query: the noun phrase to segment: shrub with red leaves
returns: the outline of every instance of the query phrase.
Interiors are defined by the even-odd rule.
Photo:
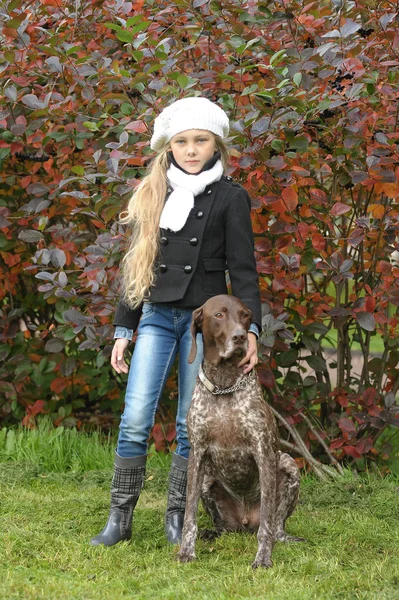
[[[5,4],[1,26],[0,68],[3,84],[0,99],[0,159],[2,186],[0,205],[0,315],[2,328],[0,373],[1,417],[5,425],[21,421],[30,427],[40,413],[50,414],[56,423],[75,424],[77,410],[100,404],[102,411],[120,412],[126,380],[111,373],[112,318],[118,294],[117,268],[129,232],[114,222],[152,155],[148,144],[154,118],[170,101],[197,92],[219,103],[231,115],[231,175],[247,188],[253,200],[253,223],[262,296],[265,311],[260,376],[271,401],[319,459],[329,461],[327,450],[338,460],[375,460],[389,456],[389,449],[375,449],[382,432],[398,426],[398,343],[399,266],[390,256],[399,249],[398,199],[399,195],[398,121],[399,73],[396,47],[398,14],[395,2],[382,1],[373,7],[367,2],[346,3],[337,11],[333,3],[291,1],[288,12],[281,2],[145,2],[76,2],[8,0]],[[358,373],[352,368],[353,346],[358,343],[364,364]],[[323,346],[330,334],[337,352],[328,359]],[[382,354],[371,354],[373,338],[382,338]],[[165,400],[174,392],[167,388]]]

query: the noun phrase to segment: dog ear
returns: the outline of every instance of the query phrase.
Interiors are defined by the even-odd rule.
[[[192,315],[191,330],[190,328],[192,339],[192,343],[188,359],[188,363],[192,364],[196,357],[197,351],[196,337],[197,333],[201,331],[201,328],[203,320],[203,307],[199,307],[199,308],[193,311]]]

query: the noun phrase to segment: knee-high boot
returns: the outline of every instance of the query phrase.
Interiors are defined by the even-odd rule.
[[[107,523],[101,533],[91,539],[91,545],[99,545],[112,546],[123,540],[129,540],[131,537],[131,527],[134,509],[136,505],[144,483],[147,455],[129,458],[122,457],[115,453],[114,472],[111,487],[111,502],[110,511]]]
[[[173,454],[172,462],[169,477],[169,484],[166,515],[165,518],[165,528],[167,540],[173,544],[177,544],[181,542],[185,508],[186,504],[187,472],[188,459],[184,458],[177,454]]]

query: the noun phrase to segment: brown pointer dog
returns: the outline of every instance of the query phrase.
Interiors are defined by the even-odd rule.
[[[177,558],[183,563],[195,559],[195,543],[197,535],[196,516],[200,497],[215,526],[216,535],[224,531],[241,531],[258,532],[258,549],[252,568],[272,566],[271,555],[275,540],[284,541],[302,541],[287,534],[284,529],[285,522],[296,506],[299,489],[299,470],[294,460],[287,454],[279,452],[279,437],[274,417],[264,398],[255,372],[244,375],[237,365],[246,353],[248,342],[247,335],[252,313],[240,300],[232,296],[220,295],[212,298],[194,312],[191,326],[192,344],[189,361],[193,362],[197,351],[195,337],[198,330],[202,331],[204,346],[204,361],[198,377],[187,419],[188,434],[191,445],[188,468],[187,501],[181,547]]]

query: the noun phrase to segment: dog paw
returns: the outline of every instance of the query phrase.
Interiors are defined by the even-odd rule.
[[[179,552],[177,556],[177,560],[182,563],[186,563],[194,561],[196,558],[195,553],[183,552]]]
[[[302,542],[308,541],[304,538],[299,537],[290,535],[284,532],[283,533],[277,534],[276,537],[276,541],[287,543]]]
[[[273,563],[271,559],[266,559],[256,558],[252,564],[252,569],[257,569],[258,567],[267,568],[271,568],[273,565]]]

